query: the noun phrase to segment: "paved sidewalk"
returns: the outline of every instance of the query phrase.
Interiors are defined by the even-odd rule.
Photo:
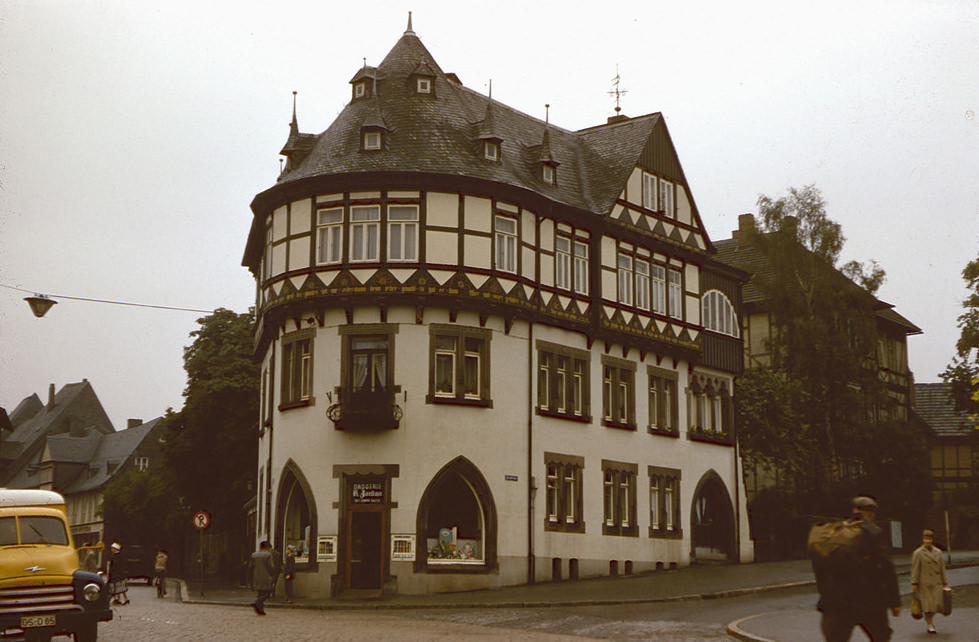
[[[695,566],[634,576],[607,577],[454,593],[426,595],[400,595],[370,599],[316,598],[297,596],[292,604],[285,604],[281,595],[266,603],[267,608],[290,608],[356,610],[438,609],[455,608],[512,608],[664,602],[728,597],[814,584],[811,566],[808,560],[779,562]],[[819,631],[819,613],[812,609],[755,615],[730,624],[729,632],[734,636],[753,641],[802,642],[822,640]],[[183,601],[196,603],[248,605],[254,600],[254,593],[247,588],[205,583],[202,596],[199,583],[179,581]],[[979,608],[958,608],[946,622],[940,617],[935,621],[943,633],[951,634],[953,626],[976,633],[976,626],[968,627],[969,622],[979,622]],[[911,620],[906,610],[894,625],[896,640],[913,639],[904,635],[904,630],[924,632],[924,624]],[[952,567],[979,566],[979,551],[953,553]],[[899,573],[909,573],[910,555],[894,556]],[[979,641],[979,634],[971,638],[940,635],[931,639]]]

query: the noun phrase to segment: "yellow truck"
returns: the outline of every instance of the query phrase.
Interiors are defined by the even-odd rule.
[[[78,552],[74,547],[66,515],[64,498],[58,493],[42,490],[0,489],[0,640],[24,638],[27,642],[51,640],[52,636],[71,635],[76,642],[97,642],[98,622],[112,620],[105,583],[99,575],[80,568]]]

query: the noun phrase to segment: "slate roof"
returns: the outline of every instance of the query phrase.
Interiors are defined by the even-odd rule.
[[[752,278],[742,287],[742,302],[746,305],[759,304],[765,301],[766,297],[759,284],[774,278],[775,273],[771,263],[763,252],[753,245],[742,245],[737,238],[713,241],[716,252],[714,259],[739,268],[751,274]],[[893,309],[893,305],[875,298],[876,316],[881,321],[895,325],[907,335],[921,334],[923,330]],[[859,287],[838,271],[834,269],[839,275],[842,285],[846,287]]]
[[[101,435],[96,447],[89,461],[89,468],[95,472],[92,476],[83,475],[63,491],[70,494],[97,489],[108,482],[112,475],[107,464],[114,463],[120,466],[131,457],[158,424],[162,418],[157,418],[150,421],[111,434]]]
[[[36,471],[42,463],[51,462],[55,464],[77,464],[77,476],[63,487],[56,489],[63,494],[73,494],[97,489],[107,483],[116,469],[129,459],[162,418],[157,419],[120,431],[106,434],[93,431],[86,432],[83,436],[73,437],[68,434],[48,435],[45,440],[45,447],[37,450],[6,484],[12,488],[35,488],[39,482]],[[110,472],[109,463],[116,464]]]
[[[84,403],[93,405],[88,414],[97,416],[98,421],[82,420],[84,428],[94,427],[101,432],[112,432],[113,428],[87,379],[80,382],[66,384],[56,393],[53,408],[42,404],[36,394],[24,399],[16,408],[11,419],[14,429],[12,433],[4,436],[4,458],[9,459],[23,453],[45,435],[66,432],[71,428],[71,423],[83,412],[75,404],[76,400],[81,404],[83,396],[90,395],[90,399]]]
[[[966,437],[979,435],[979,431],[975,429],[976,422],[969,419],[969,413],[957,410],[951,396],[952,384],[940,383],[914,383],[914,399],[912,407],[915,412],[928,426],[936,437]]]
[[[469,176],[531,190],[555,201],[590,212],[608,214],[662,115],[655,113],[573,133],[523,113],[461,85],[453,74],[446,74],[411,29],[402,36],[377,68],[362,68],[351,82],[373,75],[376,79],[367,97],[352,100],[325,132],[320,133],[308,154],[281,174],[278,185],[323,175],[393,170]],[[378,151],[361,151],[361,128],[379,121],[386,127],[384,148]],[[546,129],[547,137],[544,155],[560,164],[556,186],[545,183],[540,177],[539,166]],[[501,139],[501,163],[483,159],[479,142],[486,136]],[[411,79],[421,68],[434,76],[432,94],[418,94]],[[291,132],[291,141],[299,139]]]

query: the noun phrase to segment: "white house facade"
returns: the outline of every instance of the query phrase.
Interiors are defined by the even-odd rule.
[[[359,589],[389,593],[425,593],[649,571],[707,559],[750,560],[752,556],[732,411],[735,378],[743,366],[739,314],[743,272],[717,262],[661,115],[614,117],[603,125],[572,133],[465,88],[454,74],[443,72],[410,27],[379,66],[359,69],[351,81],[351,101],[325,132],[300,134],[295,115],[283,153],[287,162],[276,184],[256,196],[244,261],[257,281],[256,357],[263,367],[256,533],[280,549],[298,547],[297,593],[323,596]]]

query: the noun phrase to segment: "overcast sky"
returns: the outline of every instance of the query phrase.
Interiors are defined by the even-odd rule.
[[[548,102],[552,124],[574,130],[601,124],[613,113],[612,78],[621,76],[623,114],[663,112],[697,205],[713,240],[729,237],[740,213],[755,212],[758,195],[782,196],[788,188],[816,184],[848,240],[842,260],[878,261],[889,277],[878,295],[925,331],[908,342],[911,365],[919,382],[935,381],[952,357],[965,290],[960,271],[979,254],[979,8],[977,0],[858,2],[492,2],[241,2],[0,0],[0,285],[0,360],[0,404],[11,411],[24,397],[88,378],[118,430],[132,417],[148,420],[182,406],[183,352],[201,314],[62,299],[44,319],[33,318],[20,291],[211,310],[221,306],[243,313],[254,302],[254,281],[241,263],[255,194],[275,184],[296,90],[301,131],[319,133],[329,125],[350,98],[349,80],[363,64],[377,65],[402,35],[412,10],[414,30],[444,70],[456,73],[467,87],[486,93],[491,79],[494,98],[542,119]]]

